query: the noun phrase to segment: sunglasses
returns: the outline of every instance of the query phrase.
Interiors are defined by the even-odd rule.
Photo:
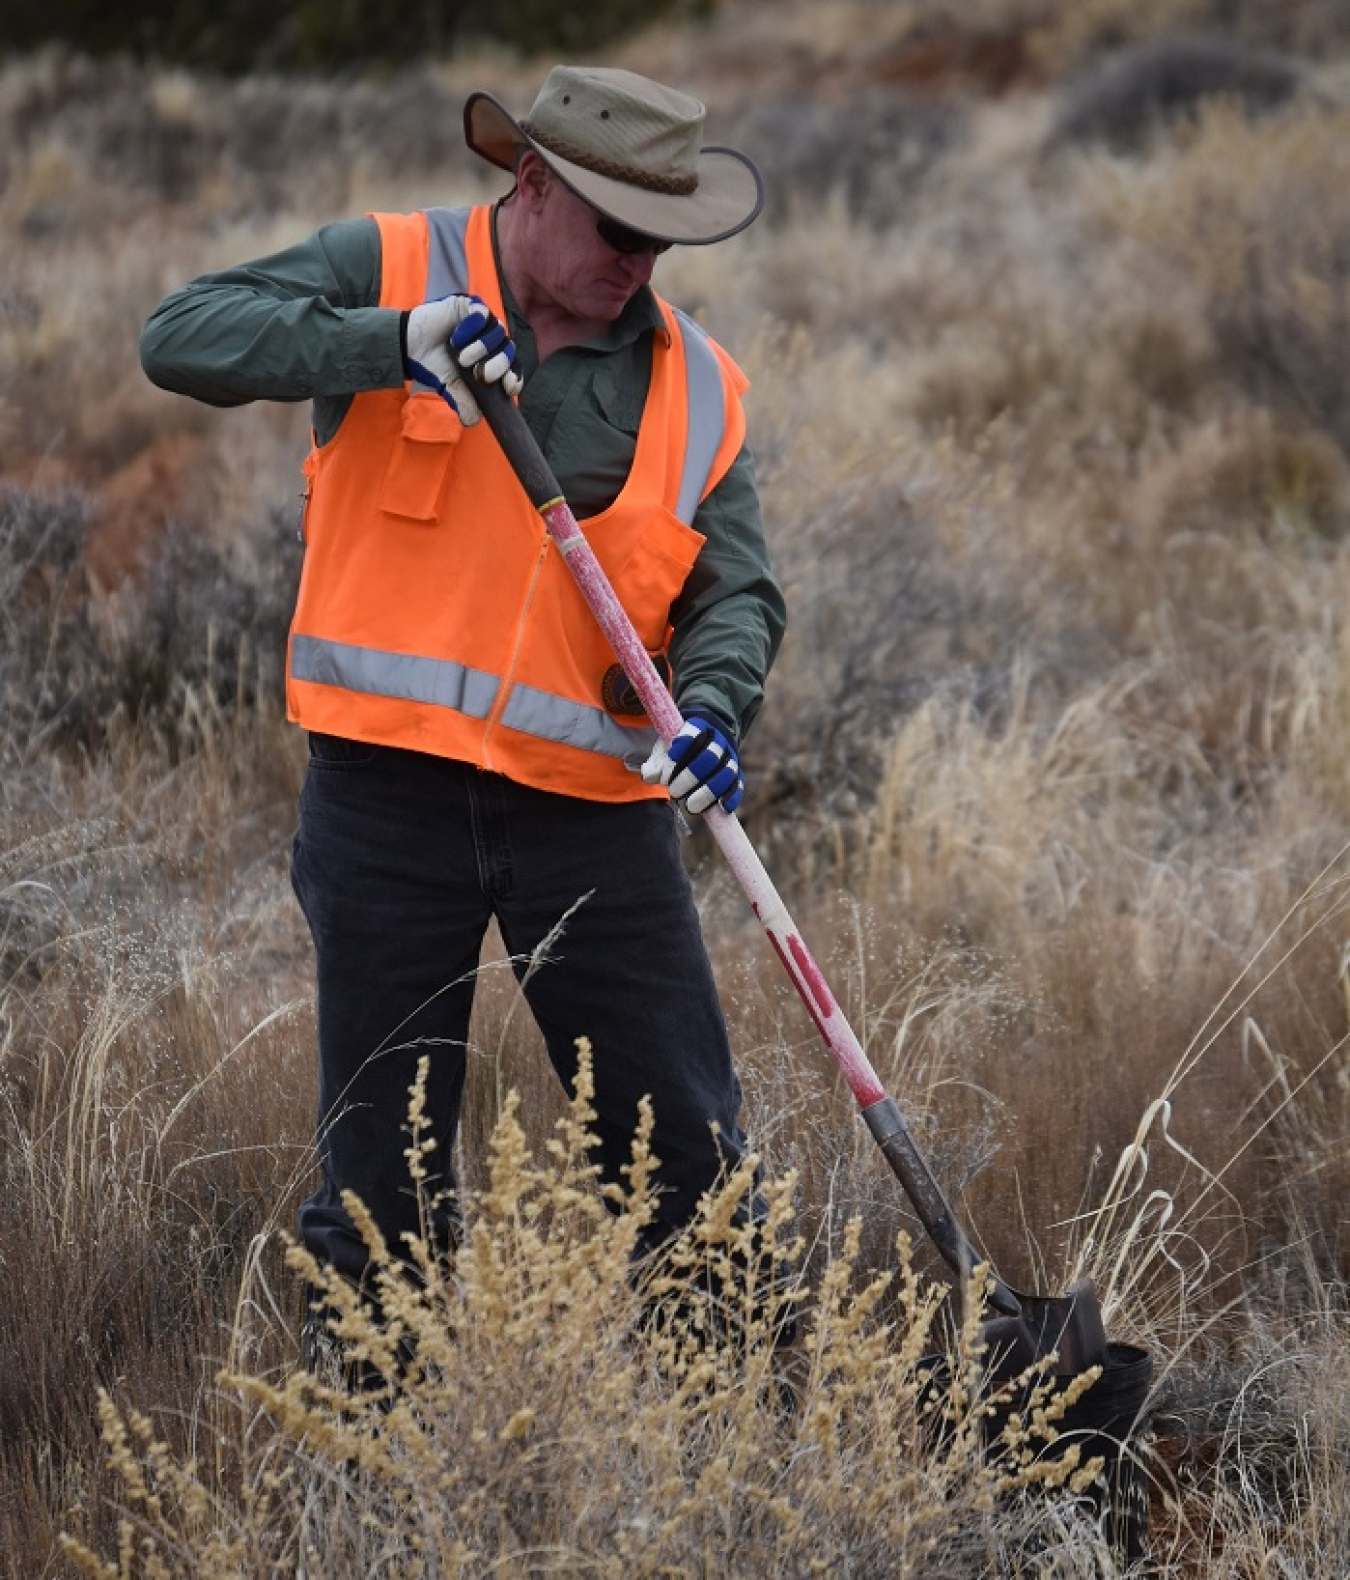
[[[627,227],[608,217],[597,213],[596,220],[596,231],[607,246],[621,255],[662,254],[672,246],[671,242],[657,239]]]

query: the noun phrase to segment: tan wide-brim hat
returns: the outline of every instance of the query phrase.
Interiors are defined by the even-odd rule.
[[[737,150],[701,144],[706,109],[697,99],[623,69],[558,66],[549,74],[528,115],[518,121],[487,91],[471,93],[463,110],[467,146],[495,165],[512,171],[519,148],[532,147],[578,196],[619,223],[657,239],[687,245],[714,243],[745,229],[759,214],[764,198],[763,178],[751,159]]]

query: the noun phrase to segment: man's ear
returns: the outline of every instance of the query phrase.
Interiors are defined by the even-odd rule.
[[[518,190],[527,207],[537,212],[548,192],[554,179],[554,173],[543,159],[531,149],[527,149],[520,157],[517,165],[516,176]]]

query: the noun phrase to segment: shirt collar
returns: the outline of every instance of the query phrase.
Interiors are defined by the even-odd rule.
[[[615,323],[592,344],[602,345],[607,349],[632,342],[650,330],[668,340],[668,331],[654,294],[649,285],[642,285],[629,301]]]

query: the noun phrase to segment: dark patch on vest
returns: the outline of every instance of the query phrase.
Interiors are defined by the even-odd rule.
[[[613,716],[624,717],[646,717],[646,710],[635,688],[620,664],[614,662],[604,674],[601,684],[601,698],[605,710]],[[664,654],[654,655],[653,661],[664,685],[669,686],[671,675],[671,668]]]

